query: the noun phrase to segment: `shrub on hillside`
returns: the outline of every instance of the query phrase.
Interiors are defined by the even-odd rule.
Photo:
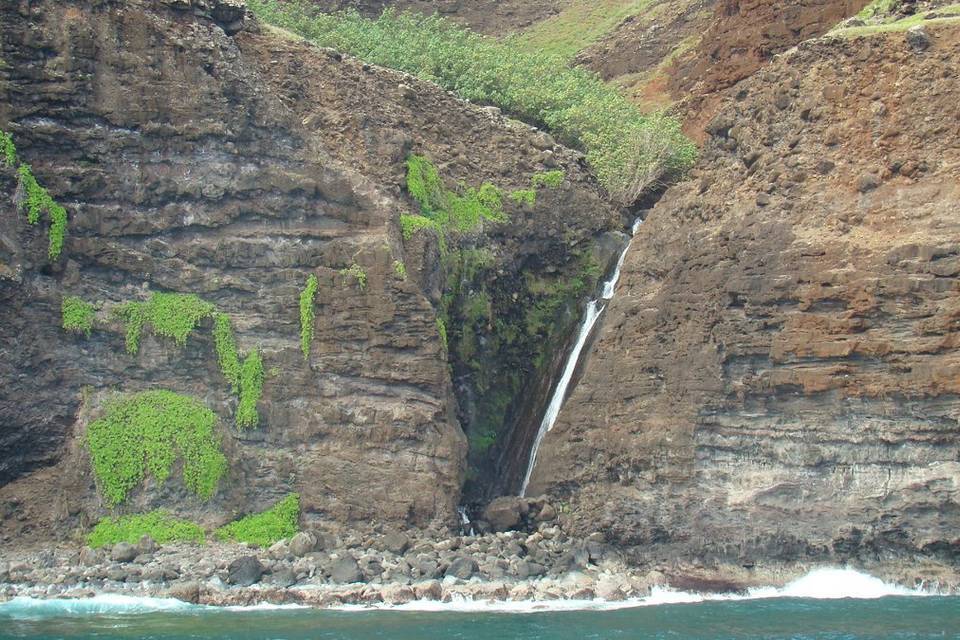
[[[344,51],[372,63],[401,70],[456,92],[460,97],[479,103],[494,104],[524,120],[551,129],[564,144],[584,148],[589,164],[612,197],[625,203],[632,202],[637,193],[669,175],[681,173],[691,166],[697,154],[694,144],[684,136],[676,119],[661,115],[646,115],[591,71],[568,67],[560,56],[525,51],[510,42],[500,42],[469,31],[439,17],[387,10],[378,19],[368,19],[351,10],[326,15],[304,0],[247,0],[248,7],[266,22],[293,31],[316,44]]]

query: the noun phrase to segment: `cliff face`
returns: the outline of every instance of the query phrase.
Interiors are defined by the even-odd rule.
[[[807,41],[740,85],[711,123],[702,159],[690,180],[670,189],[649,215],[628,253],[618,294],[610,304],[580,382],[542,446],[529,494],[546,492],[570,504],[569,526],[583,532],[600,530],[644,556],[751,564],[768,560],[906,559],[917,569],[928,559],[955,566],[960,550],[960,223],[956,215],[960,194],[960,89],[954,79],[960,66],[960,35],[955,25],[928,25],[929,49],[897,32],[860,38]]]
[[[82,439],[87,425],[114,393],[164,388],[198,398],[217,413],[230,469],[213,501],[201,504],[174,481],[138,489],[125,508],[133,512],[161,506],[213,523],[265,507],[290,491],[300,492],[307,520],[419,524],[453,519],[465,469],[466,445],[435,308],[442,279],[435,246],[404,245],[397,217],[414,206],[401,190],[408,153],[430,156],[449,180],[490,181],[505,189],[524,186],[545,161],[565,171],[564,187],[490,232],[502,239],[490,270],[513,273],[553,243],[550,220],[567,219],[569,246],[588,249],[593,235],[609,226],[612,215],[576,156],[530,129],[464,103],[425,83],[310,47],[257,26],[234,0],[129,2],[9,2],[0,7],[4,61],[0,123],[13,134],[21,157],[71,214],[62,259],[47,261],[45,236],[15,209],[13,171],[4,172],[0,243],[0,512],[4,536],[25,540],[75,530],[103,514]],[[208,318],[181,347],[145,332],[137,356],[124,352],[124,328],[109,310],[157,290],[197,294],[231,317],[241,352],[261,351],[266,373],[258,428],[240,433],[232,424],[237,401],[217,364]],[[65,296],[78,296],[98,306],[97,323],[89,338],[62,330],[59,307]],[[308,360],[301,354],[298,297],[310,273],[318,277],[315,336]],[[472,240],[482,245],[489,234],[479,231]]]

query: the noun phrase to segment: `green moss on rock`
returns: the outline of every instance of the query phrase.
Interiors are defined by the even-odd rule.
[[[128,395],[108,404],[105,416],[89,424],[86,440],[98,486],[106,501],[114,506],[123,502],[130,491],[140,484],[148,471],[161,485],[168,479],[177,456],[183,460],[183,479],[187,488],[202,499],[208,499],[215,493],[220,479],[228,466],[220,447],[220,437],[216,430],[217,416],[195,399],[164,390],[157,390]]]
[[[276,542],[291,537],[297,533],[299,529],[300,501],[299,494],[293,493],[278,502],[268,510],[256,514],[252,514],[224,526],[217,530],[215,535],[219,540],[249,543],[262,547],[268,547]]]
[[[62,327],[66,330],[84,334],[88,338],[92,331],[95,313],[93,305],[86,302],[80,298],[75,296],[64,297],[61,308],[62,316]]]
[[[259,415],[257,409],[257,405],[261,396],[264,378],[264,371],[262,358],[258,350],[254,350],[245,358],[241,368],[240,377],[240,391],[239,402],[236,415],[236,423],[238,428],[242,430],[254,428],[259,424]]]
[[[214,324],[213,333],[218,362],[221,371],[230,384],[232,393],[238,393],[240,388],[240,364],[238,350],[229,315],[217,311],[214,315]]]
[[[139,514],[102,518],[87,536],[87,543],[92,549],[121,542],[136,543],[146,534],[158,543],[163,544],[174,542],[194,542],[200,544],[205,543],[205,533],[203,528],[190,521],[177,519],[164,510],[157,510],[144,514]]]
[[[309,274],[304,290],[301,292],[299,301],[301,333],[301,349],[305,359],[309,358],[312,340],[314,336],[315,322],[315,313],[314,304],[319,284],[315,274]]]

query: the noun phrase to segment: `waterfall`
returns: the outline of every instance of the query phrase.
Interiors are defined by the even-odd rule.
[[[607,306],[601,304],[613,298],[616,286],[620,278],[622,267],[631,243],[628,243],[621,253],[611,278],[604,283],[601,298],[589,302],[574,345],[568,357],[561,377],[557,384],[543,417],[530,454],[527,468],[519,495],[525,496],[532,474],[540,446],[544,437],[552,428],[563,404],[571,380],[578,364],[582,350],[591,334],[596,323]],[[634,236],[639,229],[642,219],[638,218],[632,226],[631,231]]]
[[[461,528],[463,535],[472,536],[476,535],[470,519],[464,506],[458,506],[457,511],[460,517],[461,523]]]

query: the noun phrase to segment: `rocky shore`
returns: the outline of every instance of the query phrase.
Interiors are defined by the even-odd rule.
[[[648,596],[656,586],[694,592],[743,592],[754,587],[783,585],[826,563],[736,565],[718,562],[666,563],[637,562],[638,552],[611,546],[601,531],[579,539],[566,534],[552,506],[544,502],[507,499],[492,504],[482,521],[465,526],[467,535],[455,535],[439,524],[428,529],[404,531],[308,530],[266,548],[220,543],[159,545],[146,535],[136,545],[123,542],[98,549],[79,547],[22,551],[0,550],[0,602],[20,596],[39,598],[83,598],[105,593],[142,597],[169,597],[196,604],[230,606],[266,603],[332,607],[347,605],[399,605],[413,602],[598,600],[612,602]],[[957,574],[948,567],[918,563],[910,567],[877,561],[858,563],[855,568],[907,587],[954,593],[958,587]],[[493,531],[510,526],[523,530]],[[469,535],[475,527],[487,533]]]

